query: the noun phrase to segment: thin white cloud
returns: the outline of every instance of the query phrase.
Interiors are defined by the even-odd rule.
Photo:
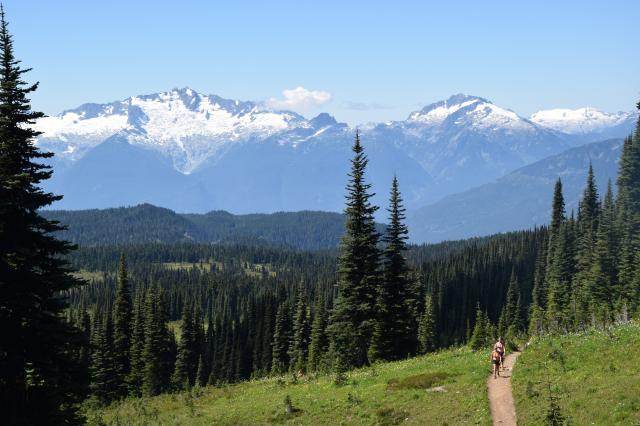
[[[269,98],[266,102],[267,106],[276,109],[304,110],[309,108],[323,105],[331,101],[332,97],[331,93],[325,91],[313,90],[309,90],[301,86],[299,86],[293,89],[286,89],[282,92],[284,99]]]

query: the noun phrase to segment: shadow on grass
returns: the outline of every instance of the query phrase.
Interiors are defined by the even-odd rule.
[[[391,390],[412,389],[428,389],[440,384],[450,376],[448,373],[440,372],[435,372],[431,373],[426,373],[407,377],[403,379],[390,379],[387,383],[387,389]]]

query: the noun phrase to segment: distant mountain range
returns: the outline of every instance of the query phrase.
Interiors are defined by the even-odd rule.
[[[203,212],[221,210],[242,213],[311,210],[342,211],[354,130],[325,113],[309,120],[293,112],[271,110],[260,103],[229,100],[185,88],[151,95],[137,96],[107,104],[86,104],[56,116],[40,119],[35,126],[42,133],[37,142],[40,147],[54,152],[54,177],[46,183],[46,189],[63,194],[65,198],[52,207],[58,209],[102,208],[149,203],[182,212]],[[413,211],[453,194],[493,181],[520,167],[606,136],[622,137],[632,130],[635,118],[633,113],[608,114],[590,109],[571,112],[541,111],[528,119],[479,97],[456,95],[412,113],[405,121],[366,125],[361,128],[362,140],[370,160],[368,177],[377,193],[374,202],[385,206],[391,177],[397,173],[407,208]]]
[[[435,203],[416,210],[409,218],[409,224],[412,241],[431,242],[460,239],[528,228],[549,223],[551,214],[551,203],[554,184],[558,177],[562,178],[567,214],[577,211],[577,205],[586,184],[588,165],[592,163],[600,195],[603,196],[609,179],[615,184],[622,144],[621,138],[584,145],[544,159],[516,170],[492,182],[472,188],[460,193],[448,196]]]

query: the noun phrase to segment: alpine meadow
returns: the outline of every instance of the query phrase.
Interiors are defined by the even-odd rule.
[[[616,0],[610,6],[585,3],[578,12],[546,1],[526,9],[519,5],[376,4],[327,4],[323,9],[286,1],[239,6],[229,2],[87,4],[76,0],[60,4],[9,0],[0,9],[0,423],[4,425],[403,425],[640,425],[640,108],[632,17],[640,11],[635,2]],[[254,101],[235,100],[185,87],[166,90],[168,83],[186,80],[222,92],[257,93]],[[457,87],[486,91],[497,100],[457,93]],[[58,114],[38,112],[77,105]],[[590,98],[605,108],[582,107]],[[528,116],[500,105],[512,104]]]

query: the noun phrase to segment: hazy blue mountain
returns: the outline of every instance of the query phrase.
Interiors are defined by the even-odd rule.
[[[615,183],[619,158],[621,153],[622,140],[616,139],[589,144],[571,149],[521,168],[490,183],[478,186],[457,194],[450,195],[435,203],[419,209],[412,214],[409,219],[412,241],[427,242],[458,239],[528,228],[546,224],[550,221],[552,192],[555,181],[559,176],[562,180],[568,215],[572,210],[577,210],[577,204],[585,185],[589,162],[592,162],[601,197],[610,178]]]
[[[107,104],[86,104],[58,115],[38,120],[35,127],[43,133],[36,143],[44,149],[54,151],[54,177],[45,187],[66,197],[52,208],[63,209],[101,208],[150,203],[182,212],[200,212],[226,210],[236,213],[312,210],[342,211],[354,130],[325,113],[309,120],[294,112],[273,110],[260,103],[229,100],[184,88],[150,95],[137,96]],[[456,95],[410,114],[407,120],[362,126],[361,135],[370,163],[368,176],[377,194],[373,202],[385,207],[392,176],[397,173],[407,208],[413,210],[450,195],[493,180],[511,171],[589,140],[589,131],[626,131],[626,122],[619,117],[599,119],[597,126],[592,125],[593,114],[583,114],[589,122],[579,127],[580,115],[542,114],[542,125],[479,97]],[[567,129],[579,128],[579,134],[559,131],[565,117],[572,120]]]

